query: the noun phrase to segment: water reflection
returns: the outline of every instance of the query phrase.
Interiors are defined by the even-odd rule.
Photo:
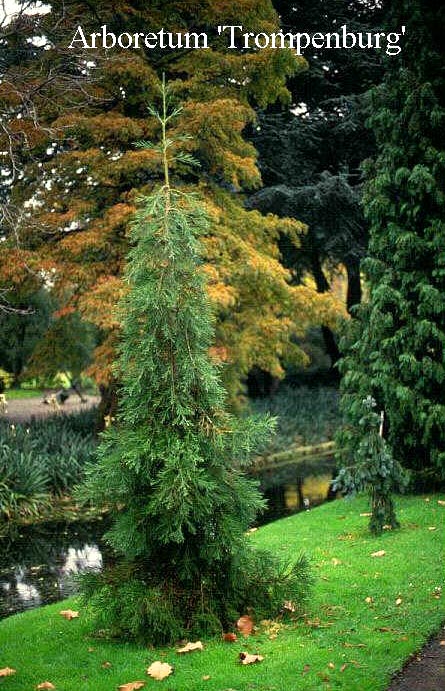
[[[332,480],[335,474],[333,458],[327,458],[317,462],[316,467],[310,469],[297,464],[266,470],[257,475],[262,492],[268,503],[266,511],[259,517],[258,524],[263,524],[303,510],[307,510],[335,497],[336,496],[332,489]]]
[[[2,556],[0,567],[0,617],[65,598],[74,593],[76,589],[74,576],[81,572],[101,569],[104,547],[101,540],[105,527],[103,522],[70,524],[60,523],[23,527],[0,539],[0,548]]]
[[[75,574],[91,569],[96,571],[101,569],[103,557],[108,558],[107,549],[101,537],[109,525],[104,521],[83,523],[50,523],[19,528],[0,538],[0,618],[30,608],[64,599],[76,591]],[[258,526],[298,511],[308,509],[333,497],[331,487],[333,472],[333,459],[326,459],[285,466],[263,471],[256,477],[268,502],[268,508],[258,520]]]

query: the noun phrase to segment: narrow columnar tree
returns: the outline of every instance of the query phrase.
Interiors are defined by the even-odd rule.
[[[422,0],[405,1],[392,4],[392,25],[406,24],[406,41],[399,61],[388,61],[385,82],[372,94],[373,113],[369,123],[375,132],[379,149],[379,156],[368,168],[368,179],[365,194],[365,211],[371,227],[369,256],[364,265],[369,287],[369,298],[358,310],[343,343],[345,355],[341,366],[343,374],[343,407],[347,421],[338,443],[344,450],[344,464],[353,463],[366,430],[358,424],[363,415],[362,402],[369,394],[377,401],[377,410],[384,410],[386,418],[385,435],[395,459],[405,467],[436,481],[445,477],[445,184],[445,88],[442,37],[445,26],[445,12]]]
[[[209,224],[199,198],[170,185],[170,166],[174,159],[186,165],[194,162],[190,155],[179,150],[181,139],[168,137],[167,124],[180,111],[168,108],[169,90],[163,87],[161,114],[154,112],[161,125],[162,137],[160,147],[142,141],[140,145],[161,157],[165,183],[141,200],[132,231],[133,246],[129,253],[126,271],[127,293],[121,304],[122,328],[118,374],[122,383],[119,412],[115,425],[104,433],[96,466],[91,470],[86,492],[96,501],[107,501],[113,506],[114,524],[107,536],[117,560],[99,576],[85,579],[85,591],[97,623],[115,634],[140,638],[155,643],[172,641],[188,634],[218,631],[250,606],[263,616],[278,611],[286,598],[299,603],[306,592],[307,569],[303,559],[291,567],[282,567],[269,556],[249,549],[245,532],[264,503],[254,482],[242,473],[253,451],[269,434],[274,422],[269,418],[234,418],[225,411],[225,395],[209,352],[213,337],[213,320],[202,269],[200,236],[208,232]]]

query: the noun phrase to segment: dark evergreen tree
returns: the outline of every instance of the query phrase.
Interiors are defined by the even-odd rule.
[[[379,82],[382,73],[381,58],[377,51],[317,49],[312,48],[303,52],[309,68],[289,79],[288,86],[292,94],[292,107],[280,113],[276,105],[259,114],[259,127],[253,135],[253,141],[260,154],[260,167],[265,187],[253,195],[251,205],[261,210],[300,219],[309,226],[300,248],[294,248],[283,238],[281,248],[285,264],[294,271],[295,281],[301,280],[302,273],[311,272],[319,292],[326,292],[330,285],[327,269],[343,264],[347,274],[347,309],[361,301],[360,262],[365,253],[368,239],[367,226],[361,206],[362,175],[360,170],[361,162],[375,151],[374,135],[364,125],[368,103],[365,95],[369,87]],[[278,13],[283,31],[336,32],[344,23],[352,31],[370,31],[379,26],[383,10],[380,5],[356,0],[346,3],[341,0],[305,0],[292,2],[274,0],[273,4]],[[335,337],[329,328],[323,327],[324,344],[333,364],[338,359],[339,353]]]
[[[369,289],[369,298],[358,310],[343,342],[344,356],[341,366],[343,376],[343,408],[347,422],[339,438],[343,461],[347,465],[353,460],[366,432],[358,425],[362,414],[362,400],[369,395],[375,399],[379,410],[384,410],[387,422],[385,434],[394,456],[402,465],[432,479],[445,477],[445,179],[445,90],[443,36],[445,29],[445,10],[423,0],[394,2],[391,20],[392,26],[406,24],[406,41],[399,60],[388,59],[386,79],[373,93],[373,114],[368,123],[376,135],[380,151],[375,163],[369,165],[365,201],[365,210],[371,226],[369,257],[364,263]]]
[[[175,160],[183,165],[194,163],[190,155],[177,151],[181,141],[166,134],[166,124],[179,111],[167,112],[167,92],[164,87],[162,113],[157,116],[163,130],[160,148],[141,142],[141,146],[161,155],[165,184],[142,199],[132,231],[133,246],[129,254],[126,275],[128,291],[121,305],[122,333],[118,373],[122,386],[116,426],[104,432],[97,465],[92,469],[85,492],[95,501],[110,502],[114,511],[114,524],[107,537],[116,554],[116,562],[100,575],[87,577],[84,583],[89,604],[99,626],[116,634],[140,638],[155,643],[169,642],[186,635],[218,631],[249,607],[263,616],[278,612],[285,598],[299,603],[306,593],[307,567],[303,558],[292,567],[279,565],[270,555],[250,550],[244,533],[264,504],[256,484],[242,472],[252,453],[269,434],[274,422],[269,418],[234,418],[225,411],[225,395],[209,353],[213,337],[213,319],[202,270],[200,237],[210,229],[203,207],[196,196],[169,185],[170,166]]]

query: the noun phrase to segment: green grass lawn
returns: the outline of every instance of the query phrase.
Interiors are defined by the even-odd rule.
[[[7,400],[18,400],[31,398],[35,398],[40,396],[43,397],[43,390],[35,389],[7,389],[5,392]]]
[[[91,637],[81,608],[79,618],[67,621],[58,614],[61,609],[79,607],[75,599],[15,616],[0,623],[0,668],[8,666],[16,669],[16,674],[0,680],[0,690],[19,691],[35,688],[38,683],[51,680],[58,691],[110,691],[127,682],[143,680],[146,688],[168,691],[312,691],[319,689],[343,689],[347,691],[378,691],[386,688],[391,677],[445,620],[444,595],[444,554],[443,533],[445,506],[438,504],[439,496],[431,496],[428,501],[423,497],[406,497],[398,501],[402,529],[397,532],[386,532],[377,539],[367,533],[367,518],[359,515],[368,509],[365,499],[341,500],[262,527],[248,539],[288,558],[305,550],[312,560],[316,581],[305,619],[280,626],[274,639],[274,627],[261,626],[254,635],[231,644],[216,640],[205,641],[205,651],[181,656],[172,649],[155,650]],[[161,683],[145,675],[145,668],[155,660],[167,661],[174,666],[174,673]],[[264,662],[242,667],[236,660],[243,650],[264,655]],[[385,550],[383,557],[371,557],[372,552]]]

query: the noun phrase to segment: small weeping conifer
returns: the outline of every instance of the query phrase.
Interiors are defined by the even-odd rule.
[[[120,405],[116,423],[103,434],[96,464],[91,469],[82,493],[96,502],[107,502],[113,509],[113,526],[106,536],[115,557],[101,574],[84,576],[83,593],[96,626],[108,630],[110,634],[140,639],[153,644],[168,643],[185,636],[219,633],[240,615],[250,610],[262,617],[276,614],[287,599],[299,606],[305,598],[310,577],[304,556],[292,565],[280,564],[271,555],[250,548],[245,532],[264,505],[256,483],[244,475],[252,454],[267,438],[275,424],[270,417],[233,417],[225,409],[225,396],[216,367],[208,354],[213,338],[213,316],[206,294],[199,237],[209,231],[209,222],[198,197],[170,185],[171,163],[196,164],[190,155],[179,150],[181,140],[168,137],[168,123],[181,112],[171,107],[169,87],[162,85],[162,111],[149,110],[158,119],[162,133],[161,144],[139,143],[161,157],[165,182],[142,200],[132,228],[132,244],[126,268],[127,294],[121,304],[122,332],[117,372],[121,382]]]

